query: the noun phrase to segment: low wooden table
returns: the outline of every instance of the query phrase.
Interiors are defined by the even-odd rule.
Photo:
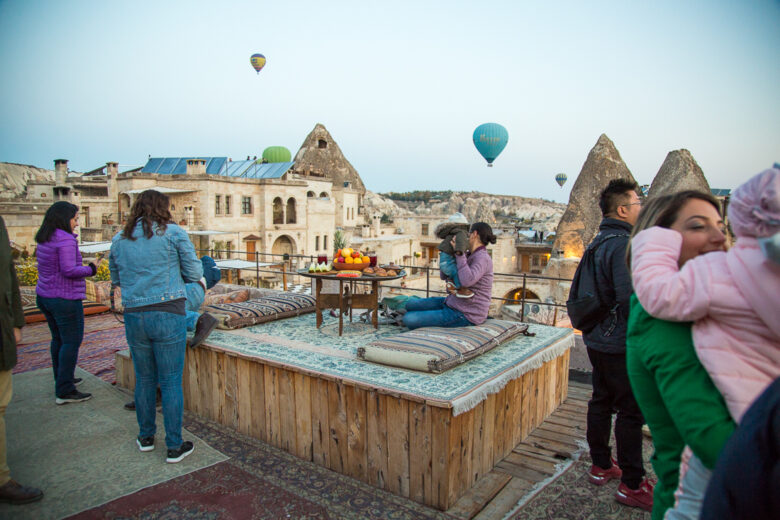
[[[345,313],[349,312],[350,322],[352,318],[352,309],[357,308],[373,310],[372,321],[374,328],[378,329],[378,300],[379,286],[381,282],[402,278],[406,273],[402,270],[395,276],[380,276],[362,275],[358,277],[337,277],[338,271],[332,271],[325,273],[312,273],[305,270],[297,270],[298,274],[315,280],[316,316],[316,325],[318,329],[323,323],[322,309],[335,308],[339,309],[339,336],[343,334],[343,317]],[[338,294],[322,293],[322,283],[324,279],[331,280],[337,280],[339,284]],[[354,287],[356,282],[370,282],[371,292],[367,294],[355,294]]]

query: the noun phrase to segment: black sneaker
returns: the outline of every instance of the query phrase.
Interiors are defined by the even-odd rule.
[[[211,333],[218,323],[218,320],[213,316],[207,313],[203,313],[197,320],[194,335],[190,340],[188,345],[192,348],[195,348],[205,340]]]
[[[148,437],[137,437],[136,442],[141,452],[145,452],[152,451],[154,450],[154,439],[153,435]]]
[[[134,400],[124,404],[124,409],[131,411],[135,411],[136,407],[135,405],[135,401]]]
[[[80,402],[88,400],[93,396],[89,393],[82,393],[75,389],[74,391],[66,395],[56,398],[55,402],[59,405],[70,403]]]
[[[168,449],[167,454],[166,463],[178,463],[194,451],[194,444],[190,441],[184,441],[181,446],[177,449]]]
[[[83,379],[81,378],[74,378],[73,382],[75,387],[79,385],[83,382]]]

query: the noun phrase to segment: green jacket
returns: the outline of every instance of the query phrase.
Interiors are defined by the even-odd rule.
[[[697,357],[693,345],[690,322],[669,322],[653,318],[643,309],[636,296],[632,294],[627,334],[627,371],[635,397],[652,432],[655,451],[652,457],[652,464],[658,479],[654,494],[653,519],[661,519],[667,509],[674,505],[674,492],[678,486],[681,453],[685,445],[690,446],[695,455],[709,468],[713,468],[722,448],[736,427],[728,411],[725,402]]]
[[[18,281],[12,257],[8,234],[2,217],[0,217],[0,354],[0,371],[12,370],[17,362],[16,349],[16,343],[13,331],[13,327],[20,328],[25,324]]]

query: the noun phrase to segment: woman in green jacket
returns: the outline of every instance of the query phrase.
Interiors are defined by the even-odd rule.
[[[725,402],[696,356],[691,335],[691,323],[669,322],[654,318],[647,313],[634,295],[631,299],[627,336],[627,370],[635,397],[652,432],[655,451],[651,461],[658,479],[654,494],[652,519],[662,519],[675,502],[674,492],[678,487],[681,456],[686,444],[707,468],[713,467],[726,441],[734,431],[735,425],[726,407]],[[683,237],[680,264],[703,253],[725,249],[725,237],[698,221],[696,230],[690,224],[691,215],[712,210],[711,204],[719,215],[719,206],[716,200],[707,194],[694,191],[685,191],[676,194],[652,198],[642,210],[631,235],[653,226],[658,226],[680,230]]]

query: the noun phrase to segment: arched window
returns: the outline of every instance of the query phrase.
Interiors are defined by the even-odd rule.
[[[295,199],[291,197],[287,200],[286,222],[289,224],[296,224],[296,203]]]
[[[307,198],[313,198],[315,197],[315,193],[312,191],[308,191],[307,194]]]
[[[328,193],[326,192],[321,192],[319,196],[319,198],[328,198]]]
[[[273,224],[284,224],[283,206],[282,199],[278,197],[273,200]]]

